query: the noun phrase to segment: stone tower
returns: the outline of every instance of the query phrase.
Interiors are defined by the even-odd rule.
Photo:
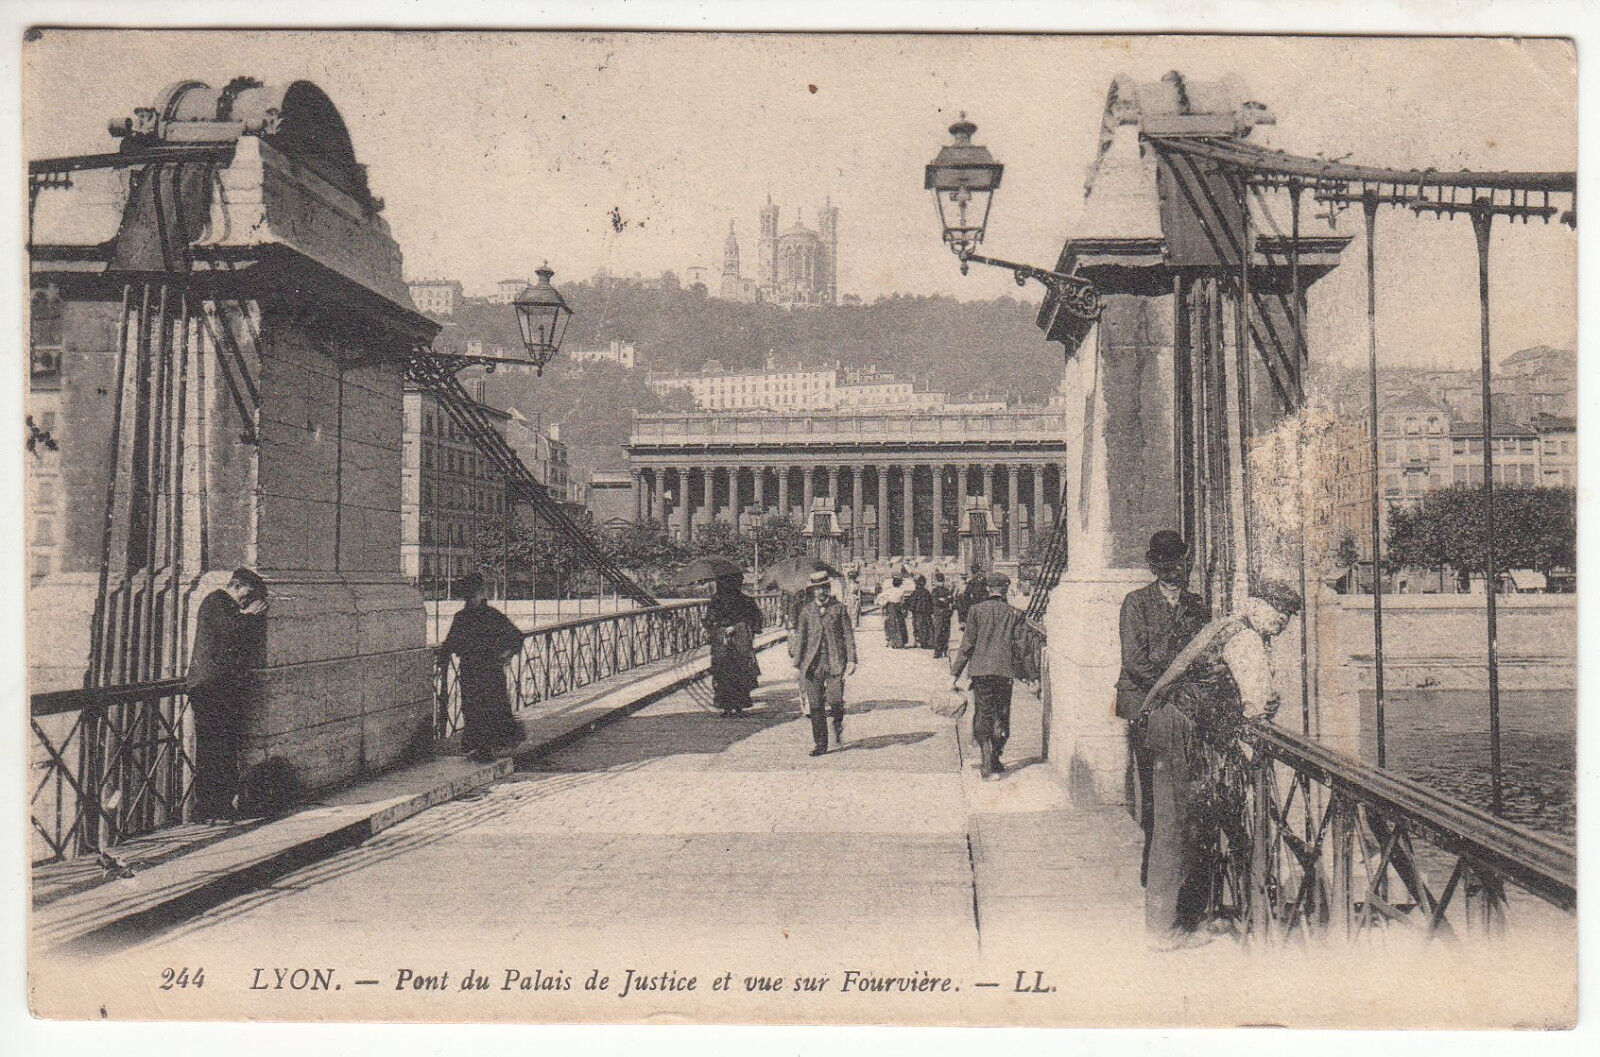
[[[821,242],[821,250],[818,263],[817,287],[820,303],[830,305],[837,304],[837,250],[838,208],[832,206],[830,195],[818,213],[818,231]]]
[[[730,221],[730,227],[724,248],[721,294],[724,298],[733,299],[738,298],[740,293],[740,252],[733,221]]]
[[[776,288],[778,276],[777,249],[778,226],[779,224],[778,207],[774,205],[769,194],[760,214],[760,238],[757,282],[765,289],[772,290]]]

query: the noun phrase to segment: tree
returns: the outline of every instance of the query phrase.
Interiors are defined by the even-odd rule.
[[[1482,574],[1485,532],[1483,490],[1473,486],[1459,486],[1427,493],[1416,508],[1395,510],[1391,515],[1385,557],[1387,566],[1448,567],[1465,574]],[[1495,488],[1494,497],[1496,566],[1501,569],[1530,568],[1546,573],[1557,567],[1576,567],[1576,492],[1569,488]]]

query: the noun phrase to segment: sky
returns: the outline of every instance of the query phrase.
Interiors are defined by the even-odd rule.
[[[1569,45],[1553,41],[1198,37],[272,31],[48,31],[25,47],[24,151],[29,158],[115,149],[105,123],[152,102],[165,84],[192,77],[218,86],[243,73],[271,82],[311,79],[339,106],[404,255],[407,278],[459,278],[470,295],[550,261],[558,285],[605,270],[649,276],[703,262],[718,271],[730,220],[739,231],[747,275],[755,259],[758,210],[770,193],[786,228],[830,197],[841,210],[840,292],[874,298],[891,293],[1040,298],[1038,285],[1019,292],[1006,272],[976,267],[964,278],[943,245],[922,174],[958,110],[967,111],[1006,170],[984,248],[996,256],[1050,266],[1074,228],[1110,82],[1119,74],[1150,81],[1175,68],[1192,80],[1230,79],[1277,114],[1274,145],[1296,152],[1399,167],[1565,170],[1576,167],[1576,63]],[[1468,365],[1478,357],[1476,261],[1471,225],[1384,212],[1378,228],[1380,342],[1385,363]],[[1492,320],[1498,356],[1539,343],[1570,346],[1575,340],[1576,235],[1562,226],[1498,224],[1492,252]],[[1359,209],[1342,216],[1339,231],[1357,236],[1339,269],[1311,294],[1310,347],[1345,363],[1365,358],[1365,290]]]

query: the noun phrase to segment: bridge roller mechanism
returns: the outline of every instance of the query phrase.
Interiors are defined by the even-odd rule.
[[[510,500],[529,504],[538,516],[544,519],[617,590],[641,606],[653,606],[659,604],[571,519],[542,483],[537,480],[496,428],[487,420],[455,375],[462,365],[456,358],[418,349],[407,361],[407,379],[428,391],[447,414],[506,479]]]

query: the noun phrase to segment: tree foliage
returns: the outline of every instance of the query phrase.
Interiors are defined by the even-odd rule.
[[[1462,486],[1428,492],[1416,508],[1394,510],[1390,515],[1385,560],[1388,567],[1448,567],[1460,573],[1483,573],[1485,532],[1483,492],[1480,487]],[[1494,495],[1496,565],[1501,569],[1530,568],[1546,573],[1556,567],[1576,567],[1576,492],[1569,488],[1495,488]]]

